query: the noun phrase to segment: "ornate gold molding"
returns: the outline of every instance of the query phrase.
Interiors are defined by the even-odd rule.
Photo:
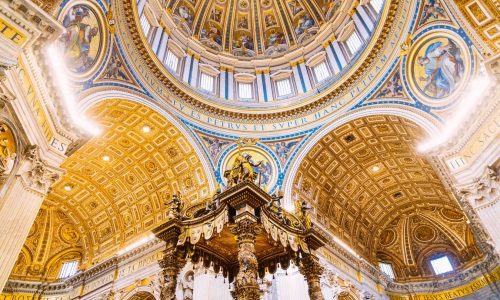
[[[201,100],[202,96],[180,87],[183,85],[166,75],[163,69],[158,66],[155,58],[151,57],[148,45],[145,44],[137,22],[136,3],[132,0],[127,0],[123,2],[122,10],[127,20],[126,25],[133,43],[137,48],[140,58],[144,61],[146,66],[153,74],[172,94],[172,96],[182,100],[208,115],[217,117],[223,119],[230,119],[236,121],[253,121],[258,122],[283,120],[292,117],[300,117],[319,109],[326,107],[338,99],[341,94],[345,93],[359,81],[366,77],[365,74],[378,56],[380,51],[388,41],[388,37],[395,26],[393,26],[402,1],[398,0],[391,1],[388,14],[385,19],[386,23],[378,25],[383,27],[375,41],[372,41],[373,46],[367,56],[354,73],[336,88],[329,93],[320,96],[316,99],[307,103],[287,110],[276,112],[267,111],[263,112],[234,111],[217,107],[205,101]]]

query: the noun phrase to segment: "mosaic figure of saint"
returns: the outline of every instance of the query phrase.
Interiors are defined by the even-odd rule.
[[[447,45],[440,41],[436,42],[430,44],[425,51],[425,54],[417,59],[419,65],[425,69],[425,77],[421,76],[418,80],[425,82],[423,92],[429,95],[439,98],[446,97],[455,90],[456,86],[463,76],[464,68],[464,64],[461,55],[460,48],[449,38]]]
[[[63,19],[63,25],[66,29],[65,33],[60,37],[64,45],[64,54],[69,66],[73,69],[79,72],[86,71],[94,62],[94,58],[89,55],[91,48],[91,42],[99,33],[99,29],[91,20],[92,18],[91,13],[89,8],[81,5],[75,5]]]

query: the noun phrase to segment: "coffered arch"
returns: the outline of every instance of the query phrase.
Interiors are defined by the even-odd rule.
[[[129,244],[147,235],[150,230],[165,220],[168,209],[167,205],[173,194],[178,192],[186,204],[201,201],[210,194],[209,178],[199,156],[181,130],[156,111],[142,104],[125,100],[107,100],[98,102],[87,109],[87,115],[101,127],[102,133],[88,141],[71,155],[61,166],[67,172],[48,195],[47,200],[57,204],[72,220],[81,234],[87,256],[85,261],[90,264],[103,260],[115,254]]]
[[[416,267],[415,248],[413,242],[415,231],[421,224],[408,225],[411,216],[418,216],[423,224],[440,235],[443,245],[447,245],[460,258],[458,266],[464,266],[479,257],[464,216],[449,190],[445,187],[426,157],[416,150],[416,145],[425,137],[425,133],[420,126],[409,120],[401,117],[385,115],[374,115],[361,117],[340,125],[319,139],[302,158],[293,179],[292,200],[303,199],[309,201],[313,208],[313,213],[319,223],[349,245],[362,256],[375,263],[379,260],[378,251],[389,253],[403,263],[403,267]],[[387,234],[398,247],[388,248],[381,244],[383,238],[388,239]],[[455,222],[440,211],[447,211],[449,215],[456,216]],[[410,273],[414,276],[422,276],[422,269]],[[391,233],[385,233],[392,226]]]
[[[117,87],[112,87],[107,86],[103,87],[96,87],[83,91],[79,94],[79,98],[78,102],[79,110],[82,114],[87,114],[87,112],[104,101],[108,101],[110,99],[119,99],[136,103],[146,107],[158,113],[170,123],[175,126],[193,148],[201,163],[206,173],[210,190],[213,191],[218,183],[215,178],[209,159],[203,150],[203,146],[200,145],[193,136],[191,132],[186,128],[175,114],[173,107],[163,102],[156,101],[149,97],[142,94],[136,93]]]
[[[348,114],[339,117],[323,127],[301,148],[292,162],[284,180],[285,206],[288,210],[293,209],[293,184],[295,179],[295,175],[300,167],[302,162],[314,146],[324,137],[329,134],[335,129],[349,122],[360,118],[372,116],[394,116],[406,119],[418,125],[422,130],[422,136],[429,137],[439,135],[443,124],[437,120],[429,118],[429,116],[415,109],[408,107],[403,108],[399,106],[387,105],[381,107],[371,107],[368,109],[360,109]]]

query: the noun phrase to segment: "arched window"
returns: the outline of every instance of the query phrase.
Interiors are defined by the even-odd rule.
[[[394,271],[392,265],[392,264],[385,262],[379,262],[379,264],[380,270],[390,278],[393,279],[395,279],[395,276]]]
[[[430,263],[435,274],[435,275],[439,275],[451,272],[454,270],[449,258],[447,255],[441,255],[437,256],[434,256],[434,257],[430,259]]]
[[[68,262],[64,262],[62,266],[60,271],[59,276],[60,279],[64,279],[72,276],[76,274],[78,270],[78,261],[70,261]]]

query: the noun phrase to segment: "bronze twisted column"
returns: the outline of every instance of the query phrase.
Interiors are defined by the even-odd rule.
[[[162,283],[160,297],[161,300],[176,300],[176,295],[175,295],[177,284],[177,278],[179,273],[186,263],[186,261],[180,250],[176,248],[177,241],[177,237],[170,239],[166,241],[166,247],[164,251],[164,256],[159,262],[160,267],[163,269]]]
[[[299,266],[299,270],[301,274],[305,277],[308,284],[308,290],[309,296],[311,300],[325,300],[321,291],[320,278],[324,270],[324,269],[320,264],[317,258],[316,258],[311,255],[306,255],[302,260]]]
[[[235,288],[235,295],[237,300],[260,300],[260,288],[257,280],[258,274],[258,267],[257,258],[255,254],[255,242],[256,234],[258,234],[259,230],[255,221],[250,219],[243,219],[238,222],[236,226],[232,229],[233,233],[237,236],[239,271],[236,277]]]

